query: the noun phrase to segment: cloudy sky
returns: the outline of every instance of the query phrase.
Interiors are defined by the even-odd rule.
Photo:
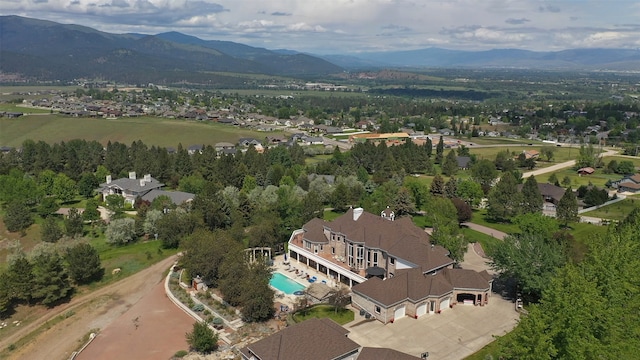
[[[178,31],[205,39],[228,40],[271,49],[283,48],[327,54],[334,53],[415,49],[429,47],[476,50],[496,48],[514,48],[534,50],[559,50],[571,48],[640,48],[640,1],[621,0],[345,0],[62,0],[1,0],[0,14],[24,16],[89,26],[105,31],[119,33],[132,32],[154,34],[169,31]]]

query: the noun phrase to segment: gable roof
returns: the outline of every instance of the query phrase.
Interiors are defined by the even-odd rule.
[[[155,189],[142,196],[142,200],[151,202],[155,199],[160,196],[165,196],[169,197],[174,204],[179,205],[185,202],[192,200],[195,196],[194,194],[185,192],[177,191],[168,191]]]
[[[458,167],[463,169],[468,168],[471,161],[471,158],[467,156],[457,156],[456,158]]]
[[[542,196],[549,197],[553,198],[554,200],[559,201],[565,193],[565,189],[561,187],[552,184],[546,183],[538,183],[538,187],[540,192]]]
[[[399,270],[394,277],[383,280],[373,277],[364,282],[353,287],[351,291],[365,296],[384,306],[388,307],[406,300],[416,303],[429,297],[440,297],[457,289],[469,289],[481,291],[487,291],[492,278],[486,271],[481,272],[465,269],[452,269],[446,268],[435,274],[423,274],[418,268]]]
[[[319,360],[336,359],[344,355],[357,352],[360,346],[346,336],[350,332],[329,318],[317,319],[313,318],[288,327],[272,335],[262,339],[240,350],[247,359],[253,356],[260,360],[277,360],[294,359]]]
[[[114,180],[109,183],[103,183],[99,185],[102,188],[117,187],[123,190],[127,190],[129,191],[138,193],[160,188],[165,185],[161,183],[156,179],[151,176],[150,181],[145,181],[145,179],[141,179],[121,178]],[[140,185],[143,181],[144,185]]]

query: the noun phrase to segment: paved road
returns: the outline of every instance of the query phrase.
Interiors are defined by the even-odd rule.
[[[498,239],[503,240],[508,234],[492,228],[477,224],[469,222],[465,222],[460,225],[466,226],[470,229],[489,235]]]
[[[576,162],[575,160],[565,162],[561,163],[547,167],[534,170],[529,172],[523,173],[522,177],[527,178],[531,176],[531,175],[535,176],[564,169],[575,166]],[[617,155],[619,151],[610,149],[602,153],[602,157],[611,156]]]

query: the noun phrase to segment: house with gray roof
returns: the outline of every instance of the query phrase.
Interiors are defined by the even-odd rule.
[[[327,318],[318,319],[313,318],[285,328],[267,337],[248,345],[240,350],[243,360],[283,360],[294,359],[317,360],[410,360],[419,358],[391,349],[362,347],[348,337],[349,331],[332,320]]]
[[[106,197],[110,195],[119,195],[124,197],[125,204],[133,205],[137,197],[143,197],[153,190],[162,188],[164,185],[157,180],[152,178],[150,174],[146,174],[143,178],[137,180],[135,172],[129,172],[129,177],[112,180],[111,175],[108,175],[105,182],[99,185],[100,189],[99,190],[103,197],[103,201],[106,201]]]
[[[154,189],[140,197],[143,201],[154,202],[152,201],[161,196],[167,196],[171,200],[173,204],[179,205],[190,202],[194,199],[195,195],[191,193],[178,191],[167,191],[158,189]]]

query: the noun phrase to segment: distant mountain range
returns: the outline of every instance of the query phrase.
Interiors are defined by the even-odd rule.
[[[496,49],[484,51],[473,51],[451,50],[436,48],[426,48],[417,50],[365,53],[346,55],[342,54],[320,56],[326,60],[345,68],[380,67],[394,67],[417,68],[431,67],[450,68],[510,68],[533,69],[562,70],[640,70],[640,50],[618,49],[576,49],[551,52],[541,52],[513,49]]]
[[[0,71],[8,73],[18,73],[28,77],[46,80],[67,80],[77,78],[100,78],[130,82],[209,82],[220,80],[224,75],[210,73],[218,72],[298,76],[323,75],[344,71],[341,67],[314,56],[300,53],[275,51],[224,41],[208,41],[175,32],[171,32],[154,35],[132,34],[113,34],[78,25],[68,25],[47,21],[16,16],[0,16]]]
[[[247,79],[233,74],[260,74],[297,77],[314,77],[339,73],[347,69],[398,68],[501,68],[579,70],[640,70],[640,51],[621,49],[578,49],[553,52],[540,52],[512,49],[499,49],[484,51],[468,51],[433,48],[403,51],[326,55],[307,54],[285,49],[270,50],[227,41],[206,40],[176,32],[168,32],[155,35],[137,34],[113,34],[78,25],[70,25],[16,16],[0,16],[0,72],[18,74],[31,79],[48,80],[69,80],[77,78],[99,78],[131,83],[207,83],[237,87],[246,86]]]

